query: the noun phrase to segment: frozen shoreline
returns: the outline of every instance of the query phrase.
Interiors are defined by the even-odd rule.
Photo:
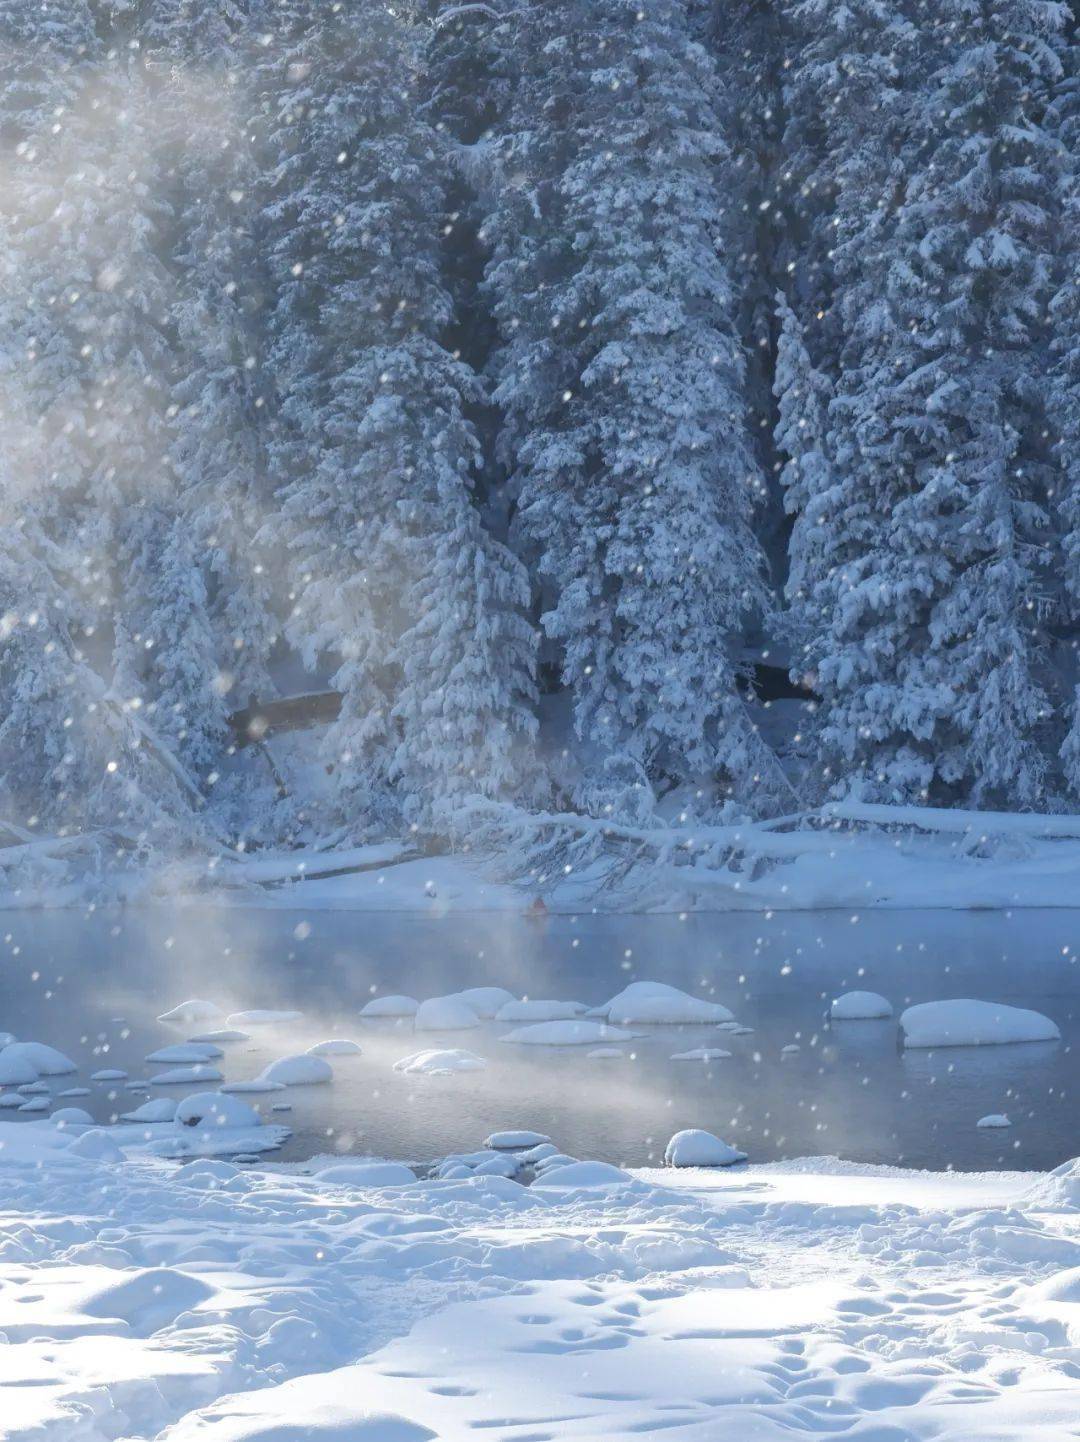
[[[1080,1395],[1074,1359],[1080,1339],[1080,1174],[910,1172],[818,1159],[716,1171],[617,1173],[605,1185],[525,1187],[496,1175],[380,1187],[311,1178],[294,1168],[78,1159],[34,1144],[46,1125],[0,1123],[0,1224],[0,1368],[7,1442],[295,1442],[312,1435],[348,1442],[417,1442],[426,1437],[575,1438],[652,1435],[675,1425],[687,1442],[711,1442],[719,1434],[776,1442],[804,1431],[933,1442],[1060,1439],[1075,1425]]]

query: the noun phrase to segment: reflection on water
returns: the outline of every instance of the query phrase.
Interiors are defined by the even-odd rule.
[[[550,1134],[569,1152],[634,1165],[657,1160],[672,1131],[702,1125],[742,1147],[756,1160],[829,1153],[858,1160],[937,1168],[1050,1167],[1080,1152],[1073,1091],[1078,1079],[1080,912],[924,913],[533,917],[316,913],[189,907],[90,913],[9,913],[0,926],[0,1029],[58,1045],[81,1063],[81,1076],[54,1080],[54,1093],[109,1065],[149,1077],[143,1054],[202,1028],[165,1029],[153,1017],[188,996],[208,997],[228,1010],[254,1007],[301,1008],[305,1020],[229,1047],[221,1065],[229,1080],[252,1076],[269,1061],[335,1035],[356,1037],[364,1055],[332,1058],[336,1082],[250,1100],[292,1104],[287,1160],[338,1149],[419,1160],[477,1146],[491,1129],[527,1126]],[[360,1022],[358,1010],[374,993],[396,991],[422,998],[474,985],[498,983],[519,994],[598,1003],[633,979],[660,979],[726,1003],[753,1033],[737,1037],[708,1027],[652,1028],[618,1060],[590,1060],[587,1048],[521,1048],[498,1041],[509,1028],[486,1023],[479,1031],[415,1037],[410,1024]],[[1053,1017],[1063,1033],[1059,1044],[900,1052],[895,1022],[826,1023],[828,999],[855,987],[883,992],[896,1006],[948,996],[971,996],[1035,1007]],[[392,1062],[422,1046],[464,1046],[489,1059],[486,1071],[439,1078],[403,1077]],[[78,1102],[103,1120],[142,1098],[111,1084]],[[709,1063],[673,1061],[672,1054],[703,1046],[724,1047],[733,1057]],[[1012,1118],[1010,1131],[976,1130],[979,1117],[1002,1110]]]

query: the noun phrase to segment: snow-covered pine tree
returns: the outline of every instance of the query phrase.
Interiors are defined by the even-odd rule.
[[[813,610],[813,580],[828,570],[826,529],[820,522],[831,480],[826,437],[831,386],[827,378],[814,366],[806,346],[802,325],[782,291],[776,299],[779,330],[774,385],[778,416],[775,433],[775,447],[782,464],[780,479],[786,508],[793,517],[786,592],[790,610],[790,624],[798,655],[803,638],[814,634],[822,620]]]
[[[511,752],[533,727],[531,653],[518,611],[526,586],[517,562],[479,525],[471,495],[477,441],[465,413],[475,393],[476,379],[441,343],[451,310],[438,265],[445,159],[437,134],[420,113],[416,37],[400,14],[381,4],[310,12],[306,6],[281,8],[287,23],[269,59],[278,81],[269,131],[273,185],[266,212],[276,284],[271,353],[287,435],[274,454],[280,491],[279,538],[291,553],[295,604],[287,629],[311,662],[336,657],[334,684],[343,692],[342,714],[329,739],[347,823],[360,827],[386,802],[390,781],[399,780],[412,810],[423,813],[440,797],[463,788],[494,792],[515,772]]]
[[[852,284],[867,294],[882,273],[879,252],[904,183],[907,89],[914,79],[917,30],[906,13],[911,8],[900,0],[784,0],[781,27],[785,45],[780,180],[786,214],[788,294],[805,330],[815,364],[837,372],[845,333],[842,300]]]
[[[109,62],[89,4],[76,0],[62,7],[0,4],[0,140],[5,179],[0,208],[0,625],[0,761],[6,804],[20,820],[66,830],[117,824],[133,835],[170,830],[169,816],[182,816],[193,798],[182,796],[170,759],[147,741],[140,718],[111,691],[99,667],[99,635],[109,627],[106,569],[95,541],[104,533],[100,518],[89,524],[88,494],[101,464],[99,428],[107,411],[104,379],[95,371],[97,332],[83,294],[105,278],[87,270],[95,258],[59,244],[76,215],[88,240],[96,214],[93,194],[107,147],[96,119]]]
[[[491,135],[511,104],[521,63],[514,40],[517,0],[476,5],[455,0],[413,0],[410,7],[417,24],[430,20],[430,29],[424,49],[424,72],[428,80],[422,103],[433,124],[445,130],[457,144],[471,147]]]
[[[258,172],[250,130],[252,99],[246,79],[265,20],[263,0],[239,0],[212,7],[190,0],[154,0],[141,27],[145,82],[156,113],[155,146],[173,201],[172,223],[164,254],[172,284],[168,321],[175,344],[169,451],[185,533],[169,546],[193,545],[203,587],[214,664],[208,677],[216,696],[200,746],[200,764],[209,764],[224,738],[223,712],[272,693],[266,664],[277,633],[268,561],[255,545],[266,500],[265,444],[270,410],[261,362],[263,309],[267,290],[254,222],[257,217]]]
[[[71,503],[105,596],[104,621],[114,636],[111,688],[117,704],[131,708],[162,745],[195,770],[209,769],[225,738],[223,700],[215,683],[218,672],[202,577],[190,573],[199,560],[170,461],[175,351],[169,322],[174,299],[173,277],[165,262],[174,216],[157,137],[156,95],[142,62],[138,9],[102,5],[98,25],[107,50],[89,110],[74,113],[56,152],[62,183],[57,206],[44,220],[38,239],[69,301],[68,323],[81,339],[83,404],[89,417],[90,467]]]
[[[1050,307],[1053,333],[1052,413],[1055,452],[1061,474],[1058,512],[1062,536],[1062,570],[1067,628],[1072,633],[1080,616],[1080,14],[1074,7],[1063,71],[1046,124],[1057,140],[1062,153],[1060,247],[1057,276],[1058,286]],[[1066,708],[1066,724],[1061,756],[1066,785],[1074,798],[1080,794],[1080,678],[1076,671],[1075,636],[1073,640],[1073,696]]]
[[[769,494],[755,517],[755,527],[778,587],[782,584],[787,533],[779,474],[782,464],[773,447],[776,419],[772,388],[777,338],[773,302],[776,287],[784,283],[790,247],[783,205],[786,187],[781,178],[783,163],[783,7],[758,0],[688,0],[688,14],[693,32],[713,58],[716,69],[717,116],[728,151],[717,206],[717,231],[737,300],[733,319],[747,356],[744,382],[749,434]]]
[[[1042,123],[1048,89],[1060,72],[1060,6],[1040,0],[1010,0],[975,6],[958,1],[941,5],[922,33],[924,69],[911,93],[903,157],[907,174],[903,200],[889,233],[885,296],[856,318],[845,296],[845,370],[831,409],[830,454],[838,480],[825,522],[838,536],[831,573],[818,584],[819,612],[830,619],[809,651],[825,702],[824,748],[839,786],[857,780],[868,794],[889,800],[962,799],[972,804],[1035,805],[1042,797],[1044,758],[1038,743],[1050,706],[1042,684],[1039,610],[1043,594],[1049,480],[1042,374],[1046,361],[1046,314],[1052,288],[1058,152]]]
[[[456,0],[415,0],[413,10],[420,25],[426,24],[427,41],[422,46],[423,85],[420,99],[422,115],[439,134],[448,163],[444,177],[444,205],[448,213],[443,229],[440,262],[453,313],[444,342],[478,373],[483,373],[499,337],[489,309],[479,294],[489,255],[482,233],[486,208],[483,199],[490,176],[494,139],[511,102],[522,63],[515,40],[515,4],[461,4]],[[507,498],[502,477],[489,463],[484,465],[478,497],[486,522],[504,537],[506,526]],[[488,463],[496,445],[497,417],[488,403],[471,412]]]
[[[654,783],[722,772],[741,797],[761,799],[776,779],[737,690],[742,625],[764,604],[762,557],[750,521],[762,484],[748,436],[741,346],[733,324],[734,300],[726,257],[718,252],[716,223],[728,157],[717,122],[713,70],[704,49],[690,39],[682,0],[560,0],[526,10],[517,42],[527,68],[500,140],[501,171],[487,227],[495,248],[488,283],[505,342],[496,362],[497,394],[504,416],[502,448],[518,498],[517,537],[545,586],[545,624],[598,787],[593,802],[625,811],[652,805]]]
[[[535,733],[535,632],[525,617],[530,592],[524,568],[506,548],[486,533],[472,495],[472,479],[481,460],[474,431],[463,412],[477,385],[476,377],[431,339],[418,334],[384,361],[398,372],[400,402],[396,419],[405,453],[402,551],[408,583],[401,599],[407,626],[397,646],[401,680],[394,711],[401,735],[392,770],[407,792],[406,815],[423,822],[436,809],[453,824],[453,808],[467,796],[512,797],[530,775],[529,744]]]
[[[783,98],[784,124],[778,169],[785,219],[785,290],[791,308],[778,343],[777,382],[786,393],[793,384],[810,399],[810,413],[779,422],[777,437],[785,469],[785,503],[793,518],[789,542],[788,621],[794,675],[812,677],[811,647],[831,620],[833,578],[848,556],[869,545],[874,525],[851,481],[851,457],[833,466],[810,465],[794,487],[790,467],[806,439],[812,453],[829,454],[833,445],[846,454],[851,448],[844,428],[830,438],[829,396],[845,376],[845,366],[862,366],[881,310],[895,207],[910,157],[904,127],[917,33],[901,0],[785,0],[780,24],[785,48]],[[803,383],[780,376],[781,365],[805,377]],[[806,437],[792,434],[799,419],[805,420]],[[787,447],[779,440],[781,425],[789,438]]]

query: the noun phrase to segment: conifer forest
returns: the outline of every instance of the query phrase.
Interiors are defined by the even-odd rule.
[[[12,823],[61,834],[122,821],[133,835],[178,843],[208,829],[246,844],[468,830],[478,814],[574,814],[640,824],[653,815],[770,818],[843,796],[890,805],[1080,811],[1080,6],[1038,0],[0,0],[0,803]],[[322,696],[324,719],[266,751],[259,706]]]

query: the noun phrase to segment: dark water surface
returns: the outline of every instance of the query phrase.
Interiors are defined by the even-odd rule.
[[[80,1063],[80,1076],[53,1079],[52,1091],[89,1084],[94,1095],[76,1102],[104,1121],[147,1096],[87,1080],[92,1071],[112,1065],[144,1078],[164,1068],[142,1062],[145,1053],[205,1028],[165,1028],[154,1017],[189,996],[214,1000],[227,1011],[258,1007],[303,1010],[304,1020],[230,1046],[220,1066],[229,1080],[254,1076],[269,1061],[335,1035],[357,1039],[364,1055],[332,1059],[334,1083],[248,1099],[264,1108],[288,1101],[293,1137],[278,1157],[295,1160],[323,1152],[365,1153],[422,1161],[478,1145],[491,1129],[530,1126],[575,1154],[638,1166],[656,1160],[672,1131],[694,1125],[715,1131],[761,1160],[828,1153],[863,1161],[937,1168],[1051,1167],[1080,1152],[1080,915],[1079,911],[810,913],[544,917],[254,910],[189,906],[118,911],[11,913],[0,916],[0,1029],[59,1046]],[[738,1037],[709,1027],[651,1027],[622,1060],[589,1060],[587,1048],[523,1048],[498,1041],[511,1028],[488,1023],[473,1032],[414,1035],[411,1024],[362,1022],[358,1010],[374,993],[403,992],[421,999],[481,984],[501,984],[516,994],[599,1003],[633,979],[663,980],[727,1004],[753,1033]],[[1058,1022],[1061,1043],[902,1052],[895,1022],[825,1023],[828,999],[851,988],[880,990],[895,1006],[962,995],[1033,1007]],[[393,1061],[423,1047],[464,1047],[489,1059],[486,1071],[443,1077],[407,1077],[392,1071]],[[734,1057],[708,1064],[673,1061],[671,1054],[702,1046],[723,1047]],[[977,1130],[979,1117],[1005,1111],[1014,1122],[1010,1130]],[[781,1048],[793,1042],[802,1050],[781,1060]],[[194,1087],[149,1092],[180,1097]]]

